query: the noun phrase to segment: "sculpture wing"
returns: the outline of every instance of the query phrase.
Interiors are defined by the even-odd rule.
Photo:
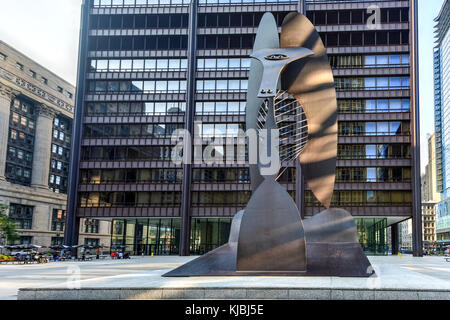
[[[333,76],[325,48],[315,27],[304,15],[296,13],[289,13],[283,22],[280,40],[281,48],[296,47],[304,47],[312,50],[314,55],[294,62],[288,65],[282,75],[282,87],[287,89],[289,93],[297,99],[306,115],[308,127],[308,141],[300,156],[302,171],[306,182],[315,196],[326,208],[330,207],[334,187],[337,151],[337,102]]]

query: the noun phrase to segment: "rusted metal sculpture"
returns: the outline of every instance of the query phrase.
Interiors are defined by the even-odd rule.
[[[291,13],[284,19],[280,40],[274,16],[267,12],[261,20],[255,40],[249,77],[246,111],[246,127],[257,131],[259,138],[266,139],[269,146],[271,134],[263,134],[263,130],[279,133],[279,161],[299,159],[306,182],[320,203],[327,209],[311,218],[303,220],[295,203],[287,192],[276,180],[279,176],[279,168],[274,172],[268,172],[258,157],[257,164],[250,164],[252,196],[245,210],[238,212],[233,219],[229,242],[222,246],[164,275],[171,276],[254,275],[289,275],[352,276],[365,277],[373,275],[373,270],[358,241],[356,226],[353,217],[343,209],[329,209],[334,187],[337,150],[337,106],[333,75],[328,60],[325,48],[315,28],[306,17],[298,13]],[[258,150],[259,157],[266,150]]]

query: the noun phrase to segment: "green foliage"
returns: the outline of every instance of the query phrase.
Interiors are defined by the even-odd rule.
[[[12,221],[11,221],[6,213],[9,207],[7,205],[1,204],[0,205],[0,238],[2,238],[6,239],[7,243],[10,243],[18,239],[19,235],[16,229],[16,224]]]

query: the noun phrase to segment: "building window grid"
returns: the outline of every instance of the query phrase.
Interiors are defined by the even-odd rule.
[[[342,121],[338,123],[338,135],[341,136],[393,136],[410,135],[410,122],[404,121],[397,121],[363,122],[362,121],[356,122],[348,122]]]
[[[174,6],[189,5],[191,0],[94,0],[93,7],[128,7],[151,6]],[[242,4],[246,5],[251,4],[278,3],[295,3],[298,1],[290,0],[268,0],[264,1],[258,0],[243,0],[239,1],[235,0],[199,0],[199,5],[216,4],[224,4],[222,5],[231,4],[231,5],[238,4],[236,5]],[[317,1],[311,0],[307,0],[307,2],[315,2]]]
[[[133,51],[142,50],[187,50],[187,45],[188,39],[187,35],[152,35],[148,36],[90,36],[88,41],[89,51],[125,51],[135,50]]]
[[[250,183],[250,177],[248,168],[219,168],[203,169],[193,168],[193,183],[211,183],[215,184],[220,183],[234,183],[245,184]],[[293,182],[293,178],[295,177],[295,168],[288,168],[284,175],[277,181],[282,182]]]
[[[372,15],[365,10],[351,10],[315,11],[307,10],[307,16],[313,23],[313,24],[318,26],[323,25],[343,25],[350,24],[354,25],[367,23],[367,19]],[[380,11],[381,16],[380,20],[382,24],[389,23],[409,22],[409,8],[381,8]],[[307,0],[306,2],[314,3],[315,2],[325,2],[322,0]],[[353,1],[355,0],[344,0],[345,2]],[[337,0],[342,2],[343,0]]]
[[[390,55],[333,55],[329,56],[330,64],[333,68],[337,69],[354,68],[380,68],[405,67],[409,67],[409,54],[392,54]]]
[[[126,147],[83,147],[81,159],[84,161],[135,161],[139,160],[162,161],[172,161],[172,150],[173,146],[130,146]]]
[[[52,222],[51,229],[53,231],[59,231],[63,232],[65,227],[66,214],[66,210],[58,209],[53,209],[52,212],[52,219],[51,224]]]
[[[184,93],[186,90],[186,80],[150,80],[146,81],[136,80],[127,80],[123,81],[90,81],[89,88],[89,92],[94,93],[132,93],[136,94],[169,93]]]
[[[31,176],[33,156],[34,146],[35,122],[35,114],[34,105],[30,102],[20,97],[19,97],[12,100],[10,110],[9,133],[6,162],[6,170],[5,174],[8,181],[16,184],[28,186],[31,184]]]
[[[338,167],[336,171],[336,182],[365,182],[374,183],[411,182],[411,167],[359,167],[355,168],[347,167]]]
[[[393,191],[391,190],[387,191],[371,190],[367,191],[357,190],[340,190],[334,192],[331,205],[338,207],[352,207],[388,206],[412,206],[412,194],[410,190],[400,191]],[[309,207],[316,207],[321,205],[310,190],[306,190],[305,195],[305,205]]]
[[[84,241],[85,239],[84,243],[85,245],[95,247],[93,248],[99,247],[100,239],[96,238],[85,238]]]
[[[356,77],[348,78],[345,77],[341,78],[335,78],[335,85],[337,91],[343,91],[366,90],[405,90],[409,89],[410,84],[409,77]]]
[[[388,112],[390,113],[399,112],[410,112],[410,99],[404,98],[406,99],[338,99],[338,113],[384,113]]]
[[[57,247],[58,246],[62,246],[64,242],[64,237],[51,237],[51,246]]]
[[[81,170],[80,175],[80,184],[122,184],[124,183],[129,184],[131,183],[136,184],[161,183],[169,184],[173,183],[178,184],[182,183],[182,169],[103,169],[101,170],[93,169]]]
[[[211,92],[245,92],[248,88],[248,79],[226,79],[222,80],[208,79],[203,80],[196,80],[196,93]]]
[[[100,223],[99,220],[95,219],[85,219],[84,228],[85,226],[84,231],[85,233],[98,234],[99,232],[99,227]]]
[[[370,67],[375,67],[375,65],[374,65]],[[382,111],[376,111],[379,112],[384,112]],[[342,196],[345,197],[345,196],[346,195]],[[145,2],[145,1],[144,0],[144,2]],[[100,5],[100,2],[99,3]],[[117,2],[116,1],[116,3],[117,3]],[[380,110],[381,110],[381,109],[380,108]],[[393,108],[393,110],[394,110],[394,109]],[[406,112],[406,111],[405,110],[405,112]]]
[[[98,207],[151,207],[180,206],[181,202],[181,193],[176,191],[162,192],[159,191],[155,192],[83,192],[79,193],[79,207],[83,208]]]
[[[111,241],[112,245],[126,245],[126,251],[139,255],[145,254],[149,255],[153,253],[157,255],[164,255],[179,254],[180,219],[176,218],[150,218],[148,219],[114,219],[112,224]]]
[[[28,229],[28,230],[32,229],[34,207],[32,206],[23,205],[19,204],[11,203],[9,206],[9,216],[10,220],[11,220],[17,224],[17,228],[20,229]]]
[[[50,172],[49,179],[49,188],[53,191],[59,193],[67,193],[70,155],[72,120],[62,115],[55,116],[53,123],[53,130],[51,150]]]
[[[173,13],[169,15],[153,14],[143,14],[142,12],[134,15],[126,14],[116,14],[112,15],[96,14],[91,15],[90,24],[90,30],[116,30],[121,29],[126,30],[139,29],[137,30],[162,28],[169,29],[184,29],[188,28],[188,14],[184,13]]]
[[[337,156],[339,160],[348,159],[411,159],[411,146],[408,144],[365,144],[367,145],[359,144],[338,144],[338,154]]]
[[[184,128],[184,124],[175,124],[171,123],[157,124],[154,123],[150,124],[129,124],[107,125],[94,124],[92,125],[85,125],[83,133],[84,138],[128,138],[132,137],[151,138],[171,138],[175,131]]]
[[[92,72],[152,72],[185,71],[187,68],[187,59],[165,59],[160,58],[156,59],[121,59],[98,60],[92,59],[90,64],[89,71]]]
[[[237,70],[242,71],[250,69],[250,65],[251,59],[249,58],[225,58],[220,57],[216,58],[201,58],[197,59],[197,70],[201,71],[208,70],[222,70],[220,71],[229,70]]]
[[[206,115],[227,114],[232,115],[245,114],[245,110],[246,102],[244,101],[195,101],[195,115]]]
[[[238,137],[239,130],[244,133],[245,129],[245,124],[241,123],[202,123],[202,125],[198,126],[199,132],[199,136],[203,138],[212,137]]]
[[[140,116],[163,115],[184,115],[186,108],[186,102],[172,101],[174,102],[169,101],[161,102],[155,101],[157,102],[119,102],[97,103],[87,103],[86,116],[95,116],[99,115],[110,116],[127,116],[131,115]]]

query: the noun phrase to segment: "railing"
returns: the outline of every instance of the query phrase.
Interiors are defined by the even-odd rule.
[[[118,248],[117,249],[113,248],[110,249],[110,253],[115,252],[113,251],[120,252],[128,252],[134,255],[151,255],[152,253],[155,255],[175,255],[179,253],[179,246],[173,243],[169,244],[160,243],[158,244],[145,244],[133,243],[124,244],[128,247],[132,247],[134,249],[130,250]]]
[[[191,255],[202,255],[219,247],[222,244],[203,244],[197,245],[192,243],[193,241],[191,238],[191,247],[190,251]]]
[[[111,134],[103,133],[95,133],[91,135],[84,134],[83,139],[169,139],[172,137],[172,133],[159,135],[151,134],[143,135],[145,134],[140,134],[132,135],[134,134],[124,135]],[[179,129],[184,129],[182,128],[176,128]]]
[[[123,112],[125,113],[119,112],[110,113],[106,112],[104,113],[98,112],[87,112],[86,111],[85,116],[120,116],[124,117],[129,116],[184,116],[185,112],[186,111],[180,111],[176,113],[164,112]]]
[[[350,65],[332,65],[332,68],[335,69],[351,69],[370,68],[406,68],[410,66],[409,63],[407,64],[370,64]]]
[[[141,207],[165,207],[163,208],[172,207],[178,207],[181,205],[181,201],[177,202],[167,203],[137,203],[133,202],[127,203],[122,202],[110,203],[97,203],[99,204],[81,203],[79,204],[79,208],[120,208]]]
[[[407,160],[411,159],[411,156],[400,155],[396,156],[397,155],[385,156],[379,156],[361,155],[338,155],[337,158],[339,160],[374,160],[381,159],[379,160],[396,159],[407,159]]]
[[[217,208],[224,207],[231,208],[240,207],[244,207],[246,206],[248,202],[244,202],[246,203],[227,203],[229,204],[223,203],[192,203],[192,207],[210,207]]]
[[[88,91],[88,94],[183,94],[187,91],[185,90],[135,90],[119,91],[111,90],[107,90],[103,91],[99,90],[100,91]]]
[[[94,0],[94,8],[108,7],[117,8],[143,7],[162,6],[186,6],[190,4],[191,0]],[[201,6],[210,5],[253,5],[276,4],[297,4],[300,0],[198,0],[198,4]],[[306,0],[306,3],[322,3],[345,2],[377,2],[390,1],[388,0]]]
[[[191,0],[94,0],[94,8],[103,7],[109,7],[118,8],[122,7],[126,8],[133,7],[137,7],[160,6],[186,6],[190,4]]]
[[[245,115],[245,111],[244,110],[242,111],[235,111],[217,112],[212,111],[210,112],[206,111],[198,112],[196,111],[195,115],[217,116],[240,115]]]
[[[373,87],[342,87],[336,86],[336,91],[370,91],[397,90],[408,90],[411,88],[408,86],[393,86]]]
[[[80,183],[82,185],[102,185],[123,184],[174,184],[181,184],[182,180],[165,179],[153,180],[104,180],[90,181],[86,181],[82,179]]]
[[[130,72],[134,72],[132,73],[139,72],[184,72],[188,69],[186,68],[169,68],[159,69],[153,68],[155,69],[93,69],[89,70],[89,73],[109,73],[107,72],[113,73],[122,72],[120,73]]]
[[[197,68],[197,71],[245,71],[245,72],[250,70],[250,67],[226,67],[222,68],[218,67],[213,67],[209,68],[205,67],[200,68],[201,67]]]
[[[333,207],[369,207],[380,207],[378,206],[385,207],[399,207],[412,206],[412,202],[379,202],[373,201],[375,202],[332,202],[331,205]],[[321,203],[315,202],[305,202],[305,206],[308,207],[322,207]]]
[[[413,181],[410,179],[389,179],[385,180],[375,179],[336,179],[336,183],[407,183]]]
[[[163,6],[186,6],[190,4],[192,0],[94,0],[94,8],[105,7],[109,7],[118,8],[122,7],[126,8],[133,7],[140,7]],[[198,0],[198,3],[200,6],[205,5],[229,5],[270,4],[284,3],[288,4],[294,4],[298,3],[298,0]]]
[[[404,108],[396,108],[376,109],[362,109],[364,108],[359,109],[347,110],[343,108],[338,107],[338,113],[343,114],[356,114],[361,113],[365,114],[390,113],[409,113],[410,111],[409,106],[408,109]]]
[[[380,136],[409,136],[410,134],[410,132],[398,132],[400,133],[394,132],[376,132],[372,133],[356,132],[350,132],[348,133],[340,132],[339,131],[338,136],[343,137],[352,137],[356,136],[361,137]]]

